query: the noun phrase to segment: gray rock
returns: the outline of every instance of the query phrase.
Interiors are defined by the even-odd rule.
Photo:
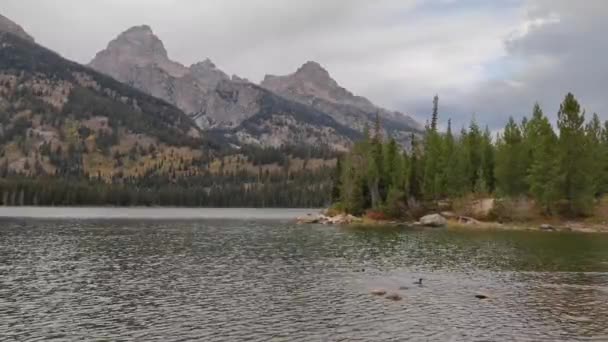
[[[420,224],[427,227],[445,227],[447,224],[447,220],[442,216],[438,214],[431,214],[433,215],[428,215],[421,218],[420,220]]]
[[[0,14],[0,32],[7,32],[18,36],[24,39],[34,42],[34,38],[27,33],[22,27],[9,19],[5,17]]]
[[[548,224],[542,224],[540,227],[541,230],[544,231],[555,231],[555,229],[552,225]]]
[[[308,215],[296,218],[297,223],[302,224],[313,224],[336,225],[340,225],[356,223],[361,221],[361,219],[351,215],[340,214],[335,216],[330,217],[323,214],[308,214]]]
[[[387,292],[386,290],[382,289],[374,289],[370,291],[370,294],[378,296],[384,296]]]
[[[321,222],[321,215],[317,215],[307,214],[309,215],[298,217],[296,220],[298,224],[316,224]]]
[[[390,300],[397,301],[403,300],[402,299],[402,298],[399,294],[395,293],[392,293],[386,296],[386,298]]]

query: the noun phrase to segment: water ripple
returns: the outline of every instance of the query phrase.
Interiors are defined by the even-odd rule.
[[[605,237],[569,235],[526,235],[495,233],[453,233],[429,231],[393,231],[373,232],[310,226],[294,226],[284,222],[207,220],[203,221],[57,221],[5,220],[0,222],[0,340],[15,341],[64,340],[186,341],[608,341],[608,275]],[[403,300],[396,302],[369,294],[376,287],[401,294]],[[489,300],[478,300],[474,296],[478,292],[488,293]],[[418,278],[424,278],[423,287],[412,283]]]

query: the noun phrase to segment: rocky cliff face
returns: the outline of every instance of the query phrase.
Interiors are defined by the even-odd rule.
[[[0,14],[0,32],[6,32],[11,33],[29,41],[34,42],[34,38],[29,35],[22,27],[4,16]]]
[[[364,97],[357,96],[339,85],[321,65],[315,62],[307,62],[294,73],[286,76],[277,76],[267,75],[261,84],[265,88],[289,99],[311,106],[332,116],[337,122],[357,130],[362,131],[366,125],[372,127],[377,114],[379,115],[387,133],[404,142],[409,139],[412,132],[417,133],[423,129],[414,119],[404,114],[380,108]]]
[[[379,108],[363,97],[356,96],[338,85],[319,64],[312,62],[306,63],[295,74],[281,77],[267,76],[261,87],[237,76],[230,77],[208,59],[188,67],[170,60],[162,42],[152,31],[150,27],[144,25],[131,28],[120,35],[93,59],[89,66],[143,91],[177,106],[192,117],[200,128],[208,130],[219,130],[243,144],[253,144],[276,147],[289,144],[327,145],[334,149],[346,149],[365,127],[373,122],[377,113],[381,115],[388,132],[402,141],[409,140],[410,132],[420,130],[419,125],[409,117]]]
[[[128,84],[177,106],[193,117],[201,128],[235,128],[244,120],[259,111],[257,100],[260,94],[247,82],[242,80],[232,81],[229,76],[217,68],[215,64],[208,59],[188,67],[182,65],[169,59],[168,54],[162,42],[152,31],[150,27],[145,25],[131,28],[109,43],[107,48],[97,54],[90,64],[92,68],[109,75],[120,81]]]

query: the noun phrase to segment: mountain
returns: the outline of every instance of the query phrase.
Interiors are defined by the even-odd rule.
[[[393,134],[404,141],[409,140],[410,132],[419,130],[419,125],[409,117],[378,108],[363,98],[356,97],[337,85],[317,63],[307,63],[298,74],[314,80],[319,92],[297,92],[318,95],[325,89],[340,91],[329,101],[322,102],[293,95],[280,86],[283,78],[269,76],[261,86],[235,76],[230,77],[208,59],[187,67],[171,60],[161,40],[154,34],[149,26],[144,25],[130,28],[108,44],[107,48],[99,52],[89,65],[93,68],[118,80],[175,105],[191,116],[200,128],[232,139],[237,145],[248,144],[276,148],[287,145],[323,145],[335,150],[347,150],[353,140],[360,138],[366,124],[374,121],[379,111],[387,128]]]
[[[259,111],[258,99],[261,95],[254,85],[240,80],[233,82],[227,74],[217,68],[215,64],[208,59],[187,67],[169,59],[168,54],[161,40],[154,34],[148,25],[130,28],[108,44],[107,48],[97,54],[89,65],[94,69],[177,106],[192,116],[201,128],[235,128],[244,120]]]
[[[168,102],[145,93],[85,66],[72,62],[24,37],[5,30],[0,30],[0,205],[104,205],[233,206],[320,207],[329,201],[332,175],[336,154],[321,148],[300,148],[296,146],[280,149],[251,146],[233,147],[235,139],[231,131],[202,131],[192,117]],[[265,110],[260,109],[258,120],[247,121],[248,130],[264,130]],[[318,113],[311,112],[299,119],[313,121]],[[166,63],[165,67],[179,73],[179,66]],[[275,100],[270,95],[262,104]],[[256,86],[265,94],[271,93]]]
[[[405,114],[380,108],[364,97],[354,95],[346,89],[340,86],[320,64],[310,61],[301,66],[295,73],[285,76],[279,76],[267,75],[262,82],[261,86],[288,99],[308,105],[320,111],[327,113],[339,123],[345,126],[361,131],[367,126],[372,128],[378,114],[387,133],[404,143],[410,140],[411,133],[420,133],[423,128],[413,119]]]
[[[29,41],[33,42],[34,38],[27,33],[22,27],[4,16],[0,14],[0,32],[11,33]]]
[[[0,164],[5,172],[33,175],[77,174],[94,176],[108,180],[115,178],[140,176],[158,168],[152,157],[172,162],[182,159],[191,160],[202,156],[205,143],[202,133],[190,117],[170,104],[139,91],[83,66],[65,59],[53,52],[19,36],[4,32],[0,36],[0,142],[2,149]]]

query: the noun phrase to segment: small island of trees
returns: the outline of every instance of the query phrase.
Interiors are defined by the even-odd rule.
[[[465,198],[527,199],[543,216],[578,217],[591,215],[596,204],[608,190],[608,121],[602,125],[597,114],[593,114],[590,120],[585,121],[585,113],[573,95],[569,92],[561,104],[555,129],[538,104],[534,106],[530,120],[526,117],[519,123],[510,117],[502,133],[493,136],[487,126],[484,131],[474,120],[456,135],[449,120],[446,132],[438,132],[439,98],[434,97],[432,117],[422,138],[412,134],[410,150],[402,152],[394,139],[384,139],[379,118],[372,131],[366,130],[365,138],[355,144],[351,151],[339,161],[332,195],[335,209],[357,215],[374,213],[390,218],[414,217],[423,210],[429,211],[437,208],[437,203]]]

